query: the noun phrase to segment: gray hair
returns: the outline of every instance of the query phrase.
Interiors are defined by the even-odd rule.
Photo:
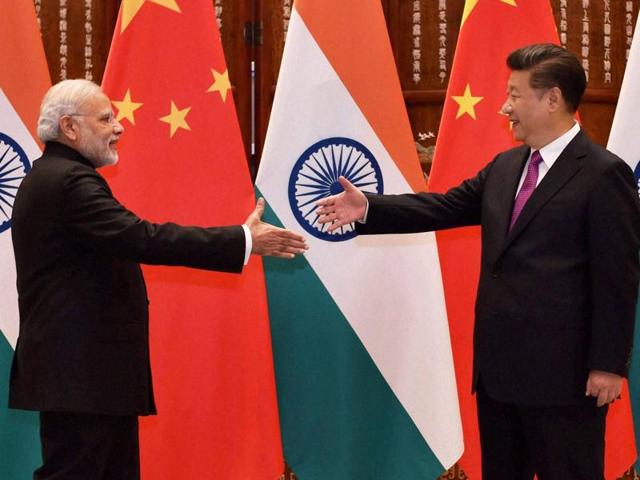
[[[102,92],[101,87],[91,81],[83,79],[68,79],[60,82],[50,88],[43,99],[41,105],[37,128],[37,132],[38,136],[43,143],[53,140],[57,140],[60,136],[59,121],[62,116],[78,112],[79,107],[92,96]]]

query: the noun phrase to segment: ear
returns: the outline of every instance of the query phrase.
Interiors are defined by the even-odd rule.
[[[59,118],[59,127],[61,135],[73,142],[77,141],[78,135],[78,126],[71,116],[66,115]]]
[[[550,112],[554,112],[560,109],[564,104],[564,99],[561,91],[559,87],[554,86],[547,92],[548,104]]]

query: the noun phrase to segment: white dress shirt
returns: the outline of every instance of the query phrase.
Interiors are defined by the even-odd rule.
[[[542,161],[538,167],[538,177],[536,187],[538,186],[543,178],[567,146],[580,131],[580,125],[576,122],[571,129],[550,143],[541,148],[539,151],[542,157]],[[531,150],[528,160],[524,166],[516,193],[516,197],[520,190],[524,181],[532,154],[535,152]]]

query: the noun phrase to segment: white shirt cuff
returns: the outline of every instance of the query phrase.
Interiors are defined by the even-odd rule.
[[[243,265],[247,265],[249,260],[252,249],[252,238],[251,233],[249,229],[246,225],[243,224],[242,226],[245,236],[245,250],[244,261]]]
[[[362,218],[363,219],[357,220],[357,222],[362,224],[366,224],[367,219],[368,215],[369,205],[368,199],[366,199],[366,203],[365,212]]]

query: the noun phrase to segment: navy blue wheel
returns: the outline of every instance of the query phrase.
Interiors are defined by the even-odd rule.
[[[30,163],[24,151],[17,142],[7,135],[0,132],[0,233],[11,227],[11,216],[16,193],[19,186],[23,178],[30,169]]]
[[[319,224],[316,209],[316,202],[322,198],[341,193],[343,189],[338,180],[339,176],[344,176],[359,189],[365,192],[383,194],[383,180],[379,164],[370,151],[362,144],[352,139],[339,137],[323,139],[310,147],[299,157],[292,170],[289,182],[289,202],[296,219],[307,232],[320,239],[330,241],[343,241],[353,238],[356,234],[354,224],[345,225],[330,234],[327,230],[329,224]]]

